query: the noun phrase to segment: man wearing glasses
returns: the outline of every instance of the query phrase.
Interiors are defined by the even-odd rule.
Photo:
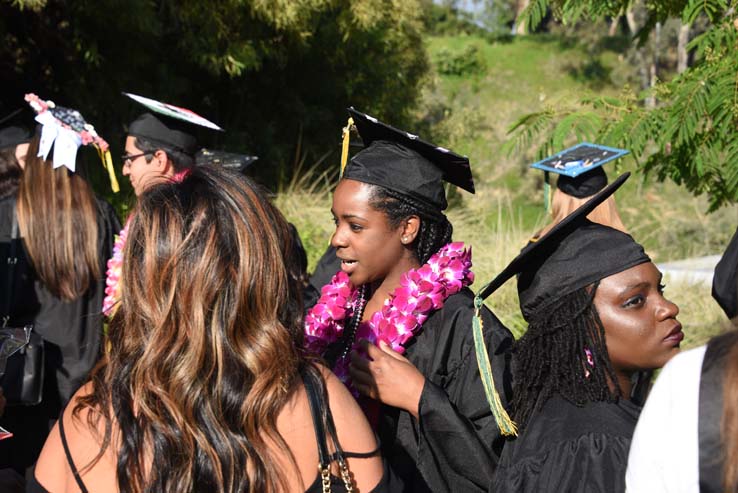
[[[198,126],[218,130],[222,130],[219,126],[189,110],[133,94],[123,93],[127,96],[146,107],[150,112],[144,113],[130,124],[125,144],[125,154],[122,158],[124,176],[128,176],[134,189],[135,194],[139,196],[148,186],[162,181],[175,179],[195,165],[195,155],[198,150],[197,139],[191,134]]]

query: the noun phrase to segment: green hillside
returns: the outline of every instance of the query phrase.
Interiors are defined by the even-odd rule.
[[[547,222],[543,206],[543,175],[527,168],[537,157],[535,147],[510,157],[501,147],[510,138],[507,132],[512,123],[521,116],[559,102],[573,103],[586,94],[619,93],[618,76],[629,69],[618,53],[606,49],[592,50],[559,37],[535,35],[494,43],[475,36],[435,37],[427,39],[427,48],[434,70],[426,86],[418,112],[419,133],[470,158],[478,191],[474,196],[451,190],[449,215],[455,227],[455,239],[473,244],[477,289],[510,261],[532,234]],[[617,200],[625,224],[656,262],[720,253],[738,223],[738,207],[725,208],[707,216],[707,200],[694,197],[673,183],[658,183],[636,173],[618,193]],[[325,179],[296,185],[278,197],[280,206],[299,229],[308,249],[311,269],[327,244],[332,228],[330,217],[329,181]],[[700,342],[724,327],[724,316],[709,295],[709,288],[669,285],[666,294],[680,305],[688,345]],[[487,303],[509,327],[519,333],[525,326],[519,316],[514,282],[510,282]],[[608,165],[608,174],[612,177],[625,170],[635,171],[636,163],[627,157],[616,165]]]

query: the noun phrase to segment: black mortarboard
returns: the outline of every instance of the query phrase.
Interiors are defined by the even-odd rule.
[[[429,205],[438,210],[444,210],[447,205],[442,181],[446,181],[474,194],[474,185],[468,158],[459,155],[449,150],[424,141],[417,136],[385,124],[370,116],[349,108],[349,112],[364,144],[364,149],[354,156],[344,170],[343,177],[383,187],[411,197]]]
[[[534,163],[531,167],[555,173],[560,175],[556,186],[563,192],[574,197],[581,198],[592,196],[607,185],[607,176],[602,168],[603,164],[627,154],[627,150],[603,146],[584,142],[564,150],[543,160]]]
[[[17,126],[11,126],[0,129],[0,149],[14,148],[20,144],[26,143],[30,141],[32,136],[29,130],[25,128]]]
[[[129,126],[128,135],[142,138],[154,143],[171,147],[184,153],[193,156],[197,150],[197,140],[192,134],[193,126],[200,126],[216,130],[223,130],[219,126],[190,110],[133,94],[122,93],[155,113],[145,113],[141,115]]]
[[[219,165],[225,168],[234,169],[243,173],[249,167],[258,160],[257,156],[232,153],[217,150],[201,149],[195,156],[196,165],[215,164]]]
[[[481,289],[478,297],[486,298],[513,276],[518,275],[518,290],[521,310],[525,319],[545,308],[552,302],[592,283],[650,260],[642,248],[630,235],[609,227],[593,223],[585,217],[610,196],[626,181],[630,174],[625,173],[565,218],[535,242],[529,243],[511,263],[492,281]]]
[[[720,260],[715,268],[712,287],[712,293],[713,297],[718,303],[729,318],[735,318],[738,314],[738,229],[734,235]]]
[[[0,120],[0,149],[14,148],[20,144],[28,143],[33,136],[27,124],[30,124],[32,120],[26,108],[21,107],[12,112]]]

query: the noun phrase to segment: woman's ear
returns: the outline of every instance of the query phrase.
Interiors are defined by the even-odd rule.
[[[420,225],[420,218],[417,216],[409,216],[405,221],[402,229],[401,242],[405,245],[412,244],[419,233]]]

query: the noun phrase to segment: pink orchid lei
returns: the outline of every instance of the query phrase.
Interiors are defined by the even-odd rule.
[[[116,311],[118,302],[121,296],[121,287],[119,283],[122,271],[123,248],[127,239],[128,228],[130,223],[130,216],[124,227],[115,238],[113,253],[111,258],[107,262],[105,297],[103,303],[102,311],[105,316],[112,316]]]
[[[359,340],[366,339],[375,344],[382,340],[398,353],[405,353],[404,344],[414,336],[432,312],[441,308],[448,297],[459,292],[463,288],[473,283],[474,275],[471,269],[471,247],[467,251],[461,242],[445,244],[426,264],[417,269],[411,269],[402,275],[399,286],[384,303],[383,308],[372,315],[371,319],[360,323],[357,328],[351,350],[357,349]],[[328,285],[322,287],[320,300],[308,313],[305,320],[305,343],[307,350],[315,354],[323,354],[327,347],[341,338],[346,324],[363,301],[359,295],[359,290],[351,285],[347,274],[340,270]],[[355,394],[348,371],[349,357],[338,358],[333,371]]]

